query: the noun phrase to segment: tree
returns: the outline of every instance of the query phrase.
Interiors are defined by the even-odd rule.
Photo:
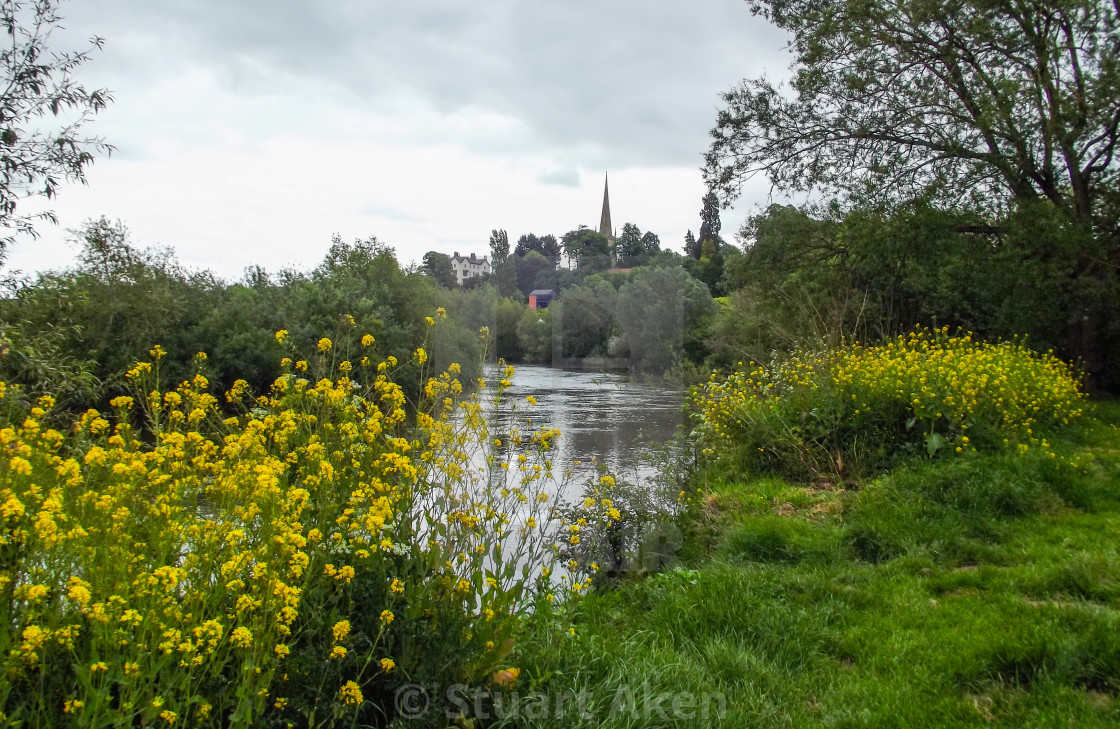
[[[615,256],[617,263],[620,267],[628,268],[639,264],[645,251],[643,244],[641,230],[634,223],[625,223],[622,232],[615,245]]]
[[[424,274],[443,287],[452,288],[457,285],[457,278],[450,257],[445,254],[434,251],[430,251],[424,255],[421,270]]]
[[[731,198],[745,178],[762,171],[781,189],[802,190],[821,186],[863,194],[872,182],[880,194],[910,199],[929,194],[955,201],[963,195],[1000,207],[1006,195],[1021,199],[1047,198],[1074,219],[1089,221],[1103,191],[1114,188],[1120,168],[1116,156],[1120,119],[1120,5],[1096,0],[1017,2],[1010,0],[960,0],[948,3],[920,3],[895,0],[816,2],[809,0],[757,0],[752,9],[793,35],[793,97],[764,79],[747,80],[723,96],[727,107],[719,113],[706,160],[706,179]]]
[[[701,224],[699,234],[699,243],[701,250],[705,241],[712,241],[717,249],[722,241],[720,237],[721,222],[718,197],[715,193],[710,191],[703,199],[701,214]]]
[[[494,229],[490,236],[491,264],[494,270],[506,261],[510,252],[510,246],[507,232],[503,229]]]
[[[520,236],[515,251],[516,255],[521,257],[530,251],[536,251],[550,260],[556,265],[560,261],[561,247],[555,236],[550,234],[539,237],[530,233]]]
[[[707,336],[711,318],[715,311],[713,300],[704,285],[678,267],[653,268],[644,266],[633,272],[617,293],[617,316],[630,348],[633,368],[637,370],[662,371],[680,363],[685,355],[694,361],[700,361],[706,352],[703,342]]]
[[[577,268],[583,269],[588,268],[598,270],[604,270],[610,266],[610,245],[608,239],[603,235],[584,226],[580,226],[577,230],[570,231],[562,236],[563,251],[570,261],[575,263]]]
[[[865,202],[925,200],[944,209],[963,206],[996,215],[1046,202],[1070,223],[1068,232],[1038,244],[1038,256],[1065,255],[1066,240],[1081,237],[1071,251],[1076,262],[1070,283],[1068,349],[1094,371],[1105,367],[1096,345],[1104,340],[1102,327],[1114,313],[1120,251],[1115,201],[1120,169],[1120,63],[1120,3],[1102,0],[957,0],[943,4],[897,0],[753,0],[751,9],[790,34],[794,58],[791,94],[765,79],[750,79],[723,95],[726,107],[719,112],[704,166],[706,181],[730,200],[736,196],[745,178],[763,172],[777,188],[788,190],[828,189]]]
[[[550,260],[537,251],[530,251],[517,260],[516,269],[517,287],[526,298],[532,290],[540,288],[549,288],[553,285],[555,278],[555,267]]]
[[[646,261],[656,255],[660,252],[660,242],[659,237],[651,231],[647,231],[642,237],[641,242]]]
[[[687,257],[699,259],[701,252],[699,245],[690,228],[686,233],[684,244],[684,252]]]
[[[0,5],[0,23],[7,32],[8,42],[0,53],[0,70],[4,74],[0,96],[0,258],[20,233],[36,237],[35,223],[42,220],[58,223],[52,211],[25,213],[18,209],[20,201],[34,197],[54,198],[62,181],[85,183],[85,170],[93,162],[95,153],[109,153],[114,149],[101,138],[83,135],[83,126],[112,100],[106,89],[88,90],[74,80],[73,75],[103,44],[102,38],[93,37],[87,50],[72,52],[52,52],[47,49],[50,36],[62,21],[57,11],[58,0],[37,0],[32,4],[16,0],[4,0]],[[42,120],[49,116],[60,120],[59,128],[53,128]]]

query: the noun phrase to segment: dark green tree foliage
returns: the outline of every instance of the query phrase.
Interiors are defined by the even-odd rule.
[[[250,268],[241,281],[229,285],[210,273],[184,269],[168,250],[135,248],[123,226],[102,220],[89,223],[81,235],[82,250],[75,269],[47,273],[17,286],[14,295],[0,301],[0,332],[8,342],[9,357],[0,356],[0,378],[13,383],[39,376],[69,400],[62,404],[75,409],[105,405],[100,399],[126,391],[123,373],[158,343],[169,353],[161,362],[161,379],[169,387],[191,375],[195,352],[207,352],[207,373],[215,387],[228,388],[236,378],[248,380],[256,392],[267,392],[285,353],[273,336],[278,329],[288,329],[298,350],[310,353],[321,336],[332,338],[336,356],[356,361],[361,357],[360,337],[367,332],[377,337],[376,350],[406,362],[427,337],[433,367],[459,362],[469,377],[480,352],[473,319],[469,329],[458,318],[462,293],[438,288],[427,276],[401,271],[392,249],[373,238],[347,243],[336,237],[322,263],[311,273],[284,270],[272,276],[259,268]],[[452,314],[434,339],[424,320],[441,304]],[[419,372],[403,364],[399,376],[412,393],[419,385]],[[36,359],[25,356],[33,348]]]
[[[57,0],[36,0],[32,3],[6,0],[0,4],[0,24],[8,33],[0,53],[0,158],[0,257],[20,233],[34,236],[36,221],[58,222],[51,211],[23,212],[17,209],[19,201],[33,197],[53,198],[62,182],[85,182],[85,169],[93,162],[95,153],[109,153],[113,148],[101,138],[85,135],[82,128],[113,99],[105,89],[89,90],[75,80],[73,75],[102,45],[103,39],[93,37],[87,50],[72,52],[49,49],[51,34],[61,26]],[[48,116],[57,123],[44,123]]]
[[[706,179],[730,200],[747,177],[763,171],[775,186],[788,191],[822,188],[874,206],[923,201],[938,209],[971,209],[983,215],[978,228],[996,235],[1011,234],[994,228],[1021,218],[1063,219],[1059,234],[1041,236],[1020,255],[1037,262],[1073,261],[1055,306],[1066,311],[1064,352],[1080,357],[1091,371],[1114,380],[1118,351],[1111,323],[1117,319],[1120,239],[1117,235],[1120,115],[1120,5],[1104,0],[1045,1],[976,0],[942,3],[890,0],[815,2],[808,0],[757,0],[751,8],[790,34],[794,59],[791,95],[765,79],[749,79],[723,96],[727,107],[720,112],[706,159]],[[1019,298],[1022,306],[1039,305]]]
[[[718,247],[716,241],[710,239],[706,239],[700,244],[701,252],[699,259],[689,258],[684,259],[683,266],[686,271],[704,284],[714,296],[721,296],[725,294],[724,285],[724,260],[723,251],[725,247]]]
[[[615,244],[615,260],[618,266],[624,268],[629,268],[640,264],[644,259],[645,250],[643,244],[641,230],[631,222],[623,225],[621,234]]]
[[[693,361],[702,361],[706,353],[705,343],[715,308],[712,298],[704,285],[678,267],[642,267],[631,273],[629,279],[618,292],[617,316],[630,348],[632,368],[643,371],[661,371],[682,363],[686,356]]]
[[[615,330],[615,316],[618,294],[614,286],[599,274],[588,277],[581,285],[564,289],[563,297],[549,307],[555,321],[559,321],[560,352],[563,359],[579,359],[595,356],[606,357],[608,343]]]
[[[497,287],[501,297],[521,299],[521,295],[518,286],[518,267],[520,259],[515,256],[510,256],[499,265],[492,268],[493,272],[491,276],[492,281]]]
[[[651,231],[647,231],[642,237],[641,241],[643,250],[646,261],[658,254],[661,249],[659,236]]]
[[[562,238],[564,252],[577,269],[589,271],[601,271],[610,267],[611,261],[610,243],[605,236],[581,225],[578,229],[566,233]]]
[[[534,289],[551,288],[555,285],[555,267],[552,261],[537,251],[530,251],[516,261],[516,267],[517,287],[526,298]]]
[[[421,267],[421,271],[439,285],[448,288],[457,287],[457,280],[450,257],[445,254],[434,251],[430,251],[424,255]]]
[[[518,323],[518,337],[525,361],[533,363],[544,363],[551,364],[553,360],[553,328],[551,308],[536,311],[524,308]]]
[[[690,228],[686,234],[684,241],[684,254],[689,257],[698,259],[701,253],[699,245]]]
[[[700,256],[693,256],[698,258],[703,255],[703,246],[706,241],[712,241],[717,251],[722,242],[720,236],[721,224],[719,202],[718,198],[714,192],[710,192],[704,196],[701,214],[701,223],[698,241]]]
[[[718,319],[711,345],[721,364],[752,358],[765,361],[773,350],[818,343],[823,339],[837,342],[842,334],[852,339],[874,339],[905,330],[918,323],[958,326],[989,339],[1027,333],[1036,347],[1047,349],[1063,343],[1067,311],[1056,304],[1069,294],[1066,287],[1075,264],[1076,237],[1070,236],[1066,219],[1047,205],[1021,209],[999,220],[997,236],[977,213],[949,212],[918,204],[884,210],[865,208],[845,211],[838,205],[808,210],[776,205],[749,219],[741,235],[748,243],[745,254],[727,258],[725,283],[734,293]],[[1072,251],[1070,255],[1038,256],[1040,239],[1049,248]]]
[[[503,229],[494,229],[491,233],[489,241],[491,252],[491,264],[493,269],[495,269],[506,261],[510,253],[510,246],[507,232]]]
[[[515,250],[516,256],[523,257],[529,252],[534,251],[548,258],[555,265],[559,263],[561,252],[561,247],[555,236],[550,234],[539,237],[531,233],[520,236]]]

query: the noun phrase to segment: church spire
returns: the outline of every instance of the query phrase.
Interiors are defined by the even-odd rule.
[[[599,233],[609,240],[613,240],[614,237],[610,214],[608,186],[607,174],[605,172],[604,192],[603,205]]]

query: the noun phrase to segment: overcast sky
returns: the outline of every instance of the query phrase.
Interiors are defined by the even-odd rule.
[[[703,187],[699,167],[723,92],[745,76],[786,76],[785,37],[751,14],[743,0],[333,0],[71,0],[62,4],[66,28],[53,42],[72,50],[92,34],[105,38],[105,48],[78,72],[83,84],[110,88],[116,101],[89,127],[118,149],[89,169],[88,186],[66,186],[52,203],[61,226],[42,225],[42,239],[17,243],[5,267],[27,272],[65,265],[75,256],[67,231],[101,215],[128,225],[135,243],[170,245],[183,263],[236,279],[249,264],[310,268],[319,262],[335,232],[347,239],[374,236],[395,247],[402,263],[417,261],[427,250],[486,254],[490,229],[507,228],[512,241],[526,232],[561,234],[581,224],[598,227],[604,172],[609,170],[613,223],[633,222],[660,235],[663,246],[680,250],[686,229],[698,230]],[[722,219],[728,239],[769,189],[759,180]]]

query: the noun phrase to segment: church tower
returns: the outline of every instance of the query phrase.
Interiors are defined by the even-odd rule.
[[[609,204],[608,178],[605,172],[604,194],[603,203],[599,233],[609,240],[614,240],[613,227],[612,227]]]

